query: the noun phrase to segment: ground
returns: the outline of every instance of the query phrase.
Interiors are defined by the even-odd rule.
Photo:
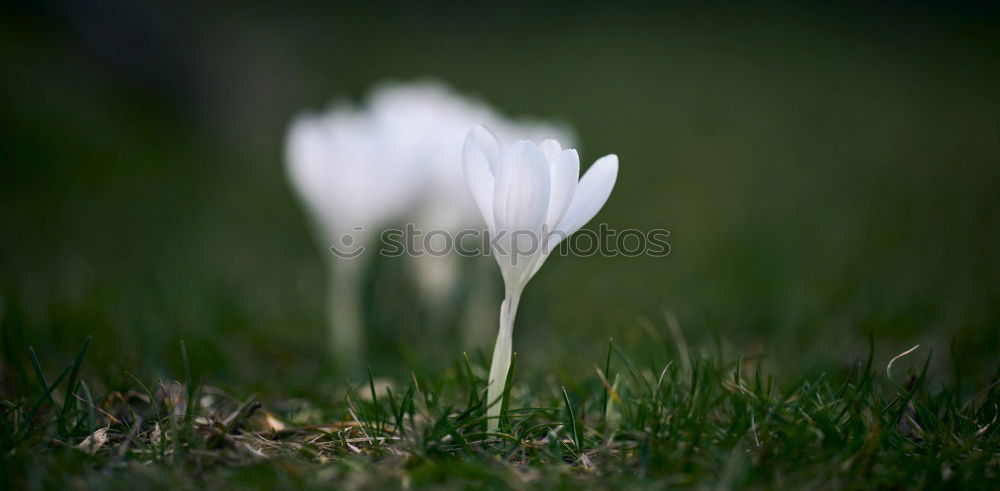
[[[37,397],[3,400],[3,471],[9,488],[99,487],[103,488],[239,486],[258,487],[419,488],[434,487],[539,488],[753,487],[884,488],[943,487],[962,489],[995,489],[1000,483],[999,378],[973,392],[959,390],[962,381],[940,382],[924,368],[907,374],[892,364],[920,354],[918,349],[902,353],[884,366],[873,366],[871,352],[845,373],[805,372],[792,384],[777,384],[758,359],[723,359],[678,356],[659,366],[638,366],[611,341],[606,359],[561,383],[551,373],[515,373],[498,431],[486,431],[483,365],[465,358],[442,372],[386,381],[373,372],[363,384],[316,387],[312,398],[279,399],[232,393],[210,385],[203,374],[186,373],[178,380],[140,381],[112,389],[79,375],[86,364],[86,347],[60,374],[38,372]]]

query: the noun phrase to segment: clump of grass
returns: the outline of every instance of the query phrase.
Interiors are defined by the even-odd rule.
[[[340,395],[318,394],[316,400],[258,400],[253,396],[238,397],[217,388],[196,383],[182,344],[183,380],[146,383],[133,376],[134,388],[102,390],[97,398],[81,375],[89,340],[74,359],[51,383],[31,349],[38,391],[10,396],[2,403],[2,447],[7,488],[78,483],[112,486],[142,480],[155,484],[234,483],[303,486],[328,484],[379,486],[456,484],[547,487],[568,479],[583,487],[639,486],[658,482],[668,485],[878,487],[996,487],[1000,482],[999,379],[966,396],[954,380],[933,390],[927,364],[898,384],[891,366],[876,367],[871,353],[837,381],[822,373],[809,373],[790,386],[779,387],[756,359],[690,358],[690,365],[668,361],[661,366],[640,366],[611,342],[603,365],[560,386],[524,377],[512,387],[513,402],[502,408],[500,431],[488,431],[484,370],[466,357],[436,378],[417,377],[385,383],[371,367],[364,385],[346,385]]]

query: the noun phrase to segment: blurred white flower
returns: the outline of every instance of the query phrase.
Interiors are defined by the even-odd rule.
[[[372,91],[365,107],[356,108],[348,104],[337,104],[322,114],[303,113],[295,118],[286,135],[286,163],[290,181],[313,220],[324,248],[335,244],[355,248],[372,246],[386,226],[408,222],[421,231],[440,230],[454,233],[464,228],[479,227],[481,223],[463,177],[461,146],[470,128],[478,124],[492,125],[501,136],[515,139],[572,138],[568,129],[546,123],[507,120],[483,102],[462,97],[439,83],[386,84]],[[363,354],[363,341],[360,287],[364,271],[359,259],[342,259],[330,254],[330,310],[331,348],[342,366],[350,366]],[[428,304],[441,305],[453,295],[461,271],[456,254],[444,256],[419,256],[410,261],[417,285]],[[353,243],[343,244],[346,236]]]
[[[608,198],[616,181],[618,169],[618,157],[612,154],[598,159],[581,179],[579,175],[579,157],[575,149],[563,149],[558,140],[544,139],[539,145],[523,140],[506,149],[502,148],[496,136],[483,126],[478,126],[469,133],[463,148],[463,162],[468,185],[496,246],[491,251],[499,264],[505,285],[505,298],[501,307],[499,331],[494,351],[488,383],[487,401],[492,405],[489,409],[490,428],[497,428],[500,409],[499,399],[503,394],[511,357],[513,323],[521,292],[559,242],[578,230],[597,214]]]
[[[395,137],[369,114],[341,105],[322,115],[301,115],[294,120],[288,132],[286,142],[286,157],[289,175],[293,185],[314,217],[317,225],[329,239],[338,239],[344,234],[355,233],[360,226],[371,232],[398,218],[417,197],[424,174],[417,168],[400,159],[386,157],[386,142]]]
[[[461,147],[471,127],[481,124],[492,125],[504,138],[539,140],[547,137],[573,139],[568,129],[549,123],[504,118],[486,104],[457,94],[440,84],[425,81],[424,83],[386,85],[374,92],[370,101],[371,113],[390,137],[386,141],[387,158],[403,162],[423,173],[422,193],[405,219],[423,231],[443,230],[454,234],[463,229],[482,227],[476,207],[465,184],[462,167]],[[411,264],[418,287],[432,305],[444,303],[453,292],[459,277],[458,255],[422,255],[414,258]]]

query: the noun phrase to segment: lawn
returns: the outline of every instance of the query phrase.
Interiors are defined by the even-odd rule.
[[[872,351],[844,373],[810,371],[791,384],[777,383],[761,358],[690,357],[683,353],[665,353],[663,366],[638,365],[611,341],[606,356],[586,372],[536,378],[514,370],[508,396],[514,401],[503,406],[499,431],[486,432],[484,364],[465,357],[443,371],[387,381],[371,370],[366,383],[332,382],[312,388],[310,397],[279,399],[234,393],[204,383],[204,375],[191,371],[183,343],[178,351],[185,369],[179,380],[143,381],[135,377],[117,388],[103,388],[79,374],[85,370],[87,345],[57,377],[37,366],[39,399],[4,401],[4,469],[16,487],[132,487],[137,477],[155,486],[352,487],[635,488],[648,486],[886,488],[907,487],[991,488],[1000,483],[999,379],[969,396],[962,395],[961,380],[937,381],[928,372],[929,353],[919,370],[892,370],[898,360],[921,355],[917,348],[897,355],[884,366],[875,366]]]

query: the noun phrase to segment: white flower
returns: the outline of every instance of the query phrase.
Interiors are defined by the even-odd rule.
[[[322,114],[301,114],[291,123],[286,136],[285,156],[289,180],[304,206],[308,210],[328,262],[329,276],[327,312],[330,329],[329,345],[334,362],[343,367],[357,363],[363,347],[362,287],[363,271],[359,260],[343,260],[325,249],[329,247],[348,246],[347,252],[371,245],[378,229],[398,217],[415,198],[417,190],[414,179],[402,177],[416,170],[405,166],[403,161],[382,159],[378,140],[373,132],[371,116],[342,105]],[[400,175],[400,179],[385,179],[391,175]]]
[[[419,83],[384,85],[373,92],[369,104],[371,116],[383,130],[382,144],[386,157],[421,171],[422,191],[404,219],[423,231],[444,230],[454,237],[460,230],[481,227],[479,214],[466,186],[463,173],[461,148],[470,128],[478,124],[490,124],[504,139],[541,139],[547,137],[572,139],[570,130],[550,123],[506,118],[482,101],[462,96],[438,83],[423,82]],[[430,309],[441,309],[453,295],[461,274],[460,259],[456,254],[442,255],[423,255],[412,258],[409,263],[418,287]]]
[[[356,226],[372,232],[398,218],[417,197],[423,184],[420,169],[403,159],[385,158],[386,135],[370,115],[345,107],[336,107],[327,113],[319,115],[305,114],[296,118],[289,129],[286,141],[286,158],[290,180],[315,218],[327,241],[339,240],[342,235],[354,232]]]
[[[289,179],[312,220],[322,247],[341,246],[346,235],[353,240],[349,248],[374,247],[380,232],[388,226],[408,222],[426,233],[431,230],[457,231],[479,225],[479,216],[463,178],[461,148],[470,127],[482,123],[490,124],[505,138],[569,137],[569,130],[550,124],[507,119],[482,102],[464,97],[436,82],[385,84],[373,90],[362,107],[340,102],[324,113],[302,113],[293,120],[286,135],[286,162]],[[328,253],[330,272],[330,307],[331,351],[341,366],[351,366],[364,354],[361,307],[362,259],[342,259]],[[416,257],[409,261],[421,293],[433,309],[451,297],[461,275],[457,255]]]
[[[495,136],[485,127],[478,126],[468,134],[463,150],[464,169],[469,188],[487,226],[497,245],[492,251],[500,267],[505,284],[506,294],[501,310],[499,331],[490,372],[488,395],[490,427],[497,428],[500,405],[498,399],[502,396],[511,357],[513,323],[521,291],[559,242],[578,230],[597,214],[608,198],[617,178],[618,158],[612,154],[598,159],[581,179],[579,175],[579,157],[575,149],[565,149],[554,139],[545,139],[537,146],[529,141],[520,141],[504,150]]]

